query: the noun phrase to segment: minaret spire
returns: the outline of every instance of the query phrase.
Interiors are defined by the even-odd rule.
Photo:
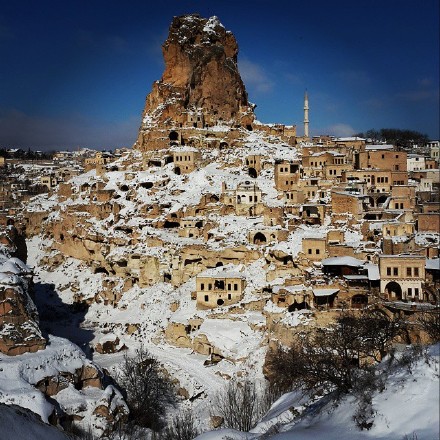
[[[307,90],[306,88],[304,99],[304,136],[308,138],[309,136],[309,112],[308,95]]]

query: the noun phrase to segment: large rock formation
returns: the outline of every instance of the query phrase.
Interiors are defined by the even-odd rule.
[[[237,63],[238,45],[232,33],[226,30],[216,16],[206,19],[194,14],[174,18],[170,28],[168,37],[162,47],[165,64],[165,70],[161,79],[153,84],[152,91],[147,97],[141,126],[136,146],[143,150],[149,150],[167,147],[171,144],[187,144],[191,136],[200,135],[200,131],[196,133],[194,129],[205,130],[217,124],[229,127],[244,127],[251,130],[254,119],[253,105],[249,103],[245,87],[239,73]]]
[[[11,256],[16,249],[9,240],[8,235],[0,231],[0,352],[10,355],[17,355],[29,352],[34,352],[45,348],[46,342],[38,325],[38,312],[30,296],[32,284],[32,273],[29,267],[20,260]]]

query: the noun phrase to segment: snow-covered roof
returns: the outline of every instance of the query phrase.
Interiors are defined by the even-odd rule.
[[[322,297],[325,296],[330,296],[339,292],[340,289],[322,288],[320,289],[312,289],[314,296]]]
[[[217,267],[205,270],[200,274],[196,276],[199,278],[220,278],[218,277],[225,278],[238,278],[243,279],[245,278],[244,274],[239,271],[243,266],[236,266],[231,264],[231,265]]]
[[[322,265],[325,266],[345,266],[360,267],[364,265],[364,261],[355,258],[350,256],[344,256],[340,257],[333,257],[327,258],[322,260]]]
[[[348,280],[350,281],[363,280],[367,280],[369,279],[367,275],[344,275],[343,277]]]
[[[367,150],[394,150],[394,146],[390,144],[381,144],[377,145],[369,144],[371,145],[366,145],[365,148]]]
[[[379,267],[377,264],[370,263],[366,263],[364,267],[367,269],[368,273],[368,279],[371,281],[380,280],[380,276]]]

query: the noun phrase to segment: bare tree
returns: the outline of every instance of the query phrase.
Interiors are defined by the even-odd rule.
[[[240,382],[232,379],[227,386],[216,398],[214,405],[214,412],[223,418],[225,427],[236,429],[242,431],[248,431],[254,427],[257,422],[268,409],[266,400],[264,394],[264,390],[259,391],[254,383],[247,379]]]
[[[436,309],[438,310],[427,311],[420,313],[416,321],[425,332],[426,332],[433,343],[440,341],[440,310]]]
[[[175,416],[171,422],[158,436],[158,440],[192,440],[200,434],[200,433],[196,427],[192,412],[188,409],[183,411],[182,411]]]
[[[280,347],[269,353],[266,362],[266,369],[269,380],[272,385],[286,391],[296,388],[316,391],[320,389],[327,391],[335,390],[341,393],[347,393],[352,387],[362,373],[367,371],[371,362],[377,362],[390,347],[392,341],[399,335],[405,332],[405,324],[399,320],[392,320],[382,313],[374,311],[369,311],[359,314],[345,312],[338,318],[335,324],[323,329],[317,329],[302,333],[297,335],[292,345],[287,349]]]
[[[175,393],[171,381],[163,372],[158,361],[143,346],[137,350],[135,357],[130,357],[125,353],[120,373],[117,378],[118,383],[125,392],[126,396],[126,400],[130,410],[130,420],[140,426],[158,430],[162,427],[162,419],[168,406],[174,404],[175,400]]]

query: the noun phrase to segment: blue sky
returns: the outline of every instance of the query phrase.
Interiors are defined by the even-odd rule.
[[[239,67],[251,101],[257,104],[256,114],[259,121],[297,124],[299,135],[302,131],[304,89],[309,93],[311,134],[348,135],[373,128],[403,128],[421,131],[436,140],[439,136],[439,0],[317,0],[311,1],[279,0],[231,0],[105,1],[12,1],[0,0],[0,147],[71,148],[82,146],[109,148],[132,145],[136,137],[146,96],[153,82],[161,77],[164,68],[161,49],[173,16],[196,11],[205,17],[217,15],[226,28],[233,32],[239,44]]]

